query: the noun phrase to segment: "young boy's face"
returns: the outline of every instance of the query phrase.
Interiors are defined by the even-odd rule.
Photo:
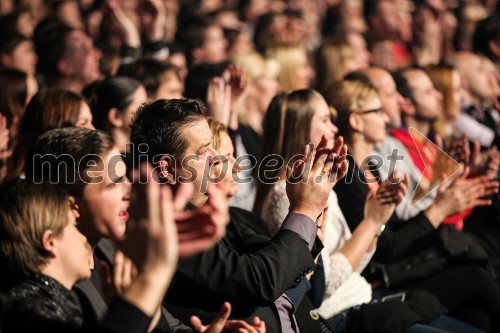
[[[87,174],[93,181],[88,183],[84,189],[82,197],[77,200],[80,215],[79,222],[79,228],[86,237],[91,245],[95,246],[100,239],[104,237],[110,237],[113,233],[117,236],[121,236],[125,233],[128,216],[127,210],[129,206],[131,185],[126,176],[126,167],[116,146],[105,156],[101,156],[103,163],[87,170]]]

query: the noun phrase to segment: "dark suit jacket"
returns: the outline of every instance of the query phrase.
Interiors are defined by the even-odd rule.
[[[210,250],[180,262],[172,283],[167,293],[166,306],[173,315],[182,320],[187,320],[192,313],[200,316],[204,322],[209,322],[214,318],[223,302],[228,300],[232,305],[232,317],[246,318],[256,314],[256,309],[269,306],[288,289],[301,281],[303,277],[315,267],[313,256],[305,242],[299,235],[292,231],[282,229],[270,240],[268,230],[261,227],[266,225],[258,215],[238,208],[230,208],[231,219],[225,237]],[[255,230],[267,231],[267,236]],[[277,319],[277,313],[268,316]]]
[[[74,286],[73,291],[81,305],[84,319],[84,326],[87,327],[94,326],[98,321],[102,319],[108,310],[108,307],[99,291],[90,280],[85,280],[78,283]],[[191,332],[191,329],[168,313],[166,309],[162,307],[162,316],[154,331],[157,332]],[[111,268],[113,265],[115,251],[115,247],[112,241],[108,239],[102,239],[98,244],[94,253],[97,258],[107,262]]]

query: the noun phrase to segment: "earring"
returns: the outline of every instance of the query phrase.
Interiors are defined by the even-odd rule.
[[[358,131],[358,136],[359,140],[364,142],[365,140],[365,138],[363,134],[359,132]]]

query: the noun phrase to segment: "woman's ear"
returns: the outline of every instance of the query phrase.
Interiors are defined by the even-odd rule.
[[[117,108],[111,108],[108,113],[108,120],[112,127],[121,128],[122,128],[124,123],[122,118]]]
[[[162,156],[159,162],[160,174],[161,177],[167,180],[167,182],[171,184],[175,184],[176,182],[175,171],[176,167],[174,158],[171,156]]]
[[[363,122],[361,118],[358,114],[352,113],[349,116],[349,125],[354,131],[355,132],[362,132],[363,130]]]
[[[45,230],[42,235],[42,237],[41,242],[43,247],[47,252],[51,253],[52,257],[56,257],[57,255],[57,245],[55,240],[55,236],[52,230]]]

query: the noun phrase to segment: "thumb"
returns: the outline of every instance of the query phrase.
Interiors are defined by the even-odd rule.
[[[190,321],[192,327],[195,332],[204,332],[204,330],[205,330],[199,317],[195,316],[191,316]]]
[[[435,134],[435,143],[436,145],[439,149],[443,150],[443,142],[442,138],[439,134]]]
[[[177,212],[184,210],[184,209],[191,198],[192,198],[194,190],[194,187],[192,183],[180,183],[174,197],[174,211]]]

